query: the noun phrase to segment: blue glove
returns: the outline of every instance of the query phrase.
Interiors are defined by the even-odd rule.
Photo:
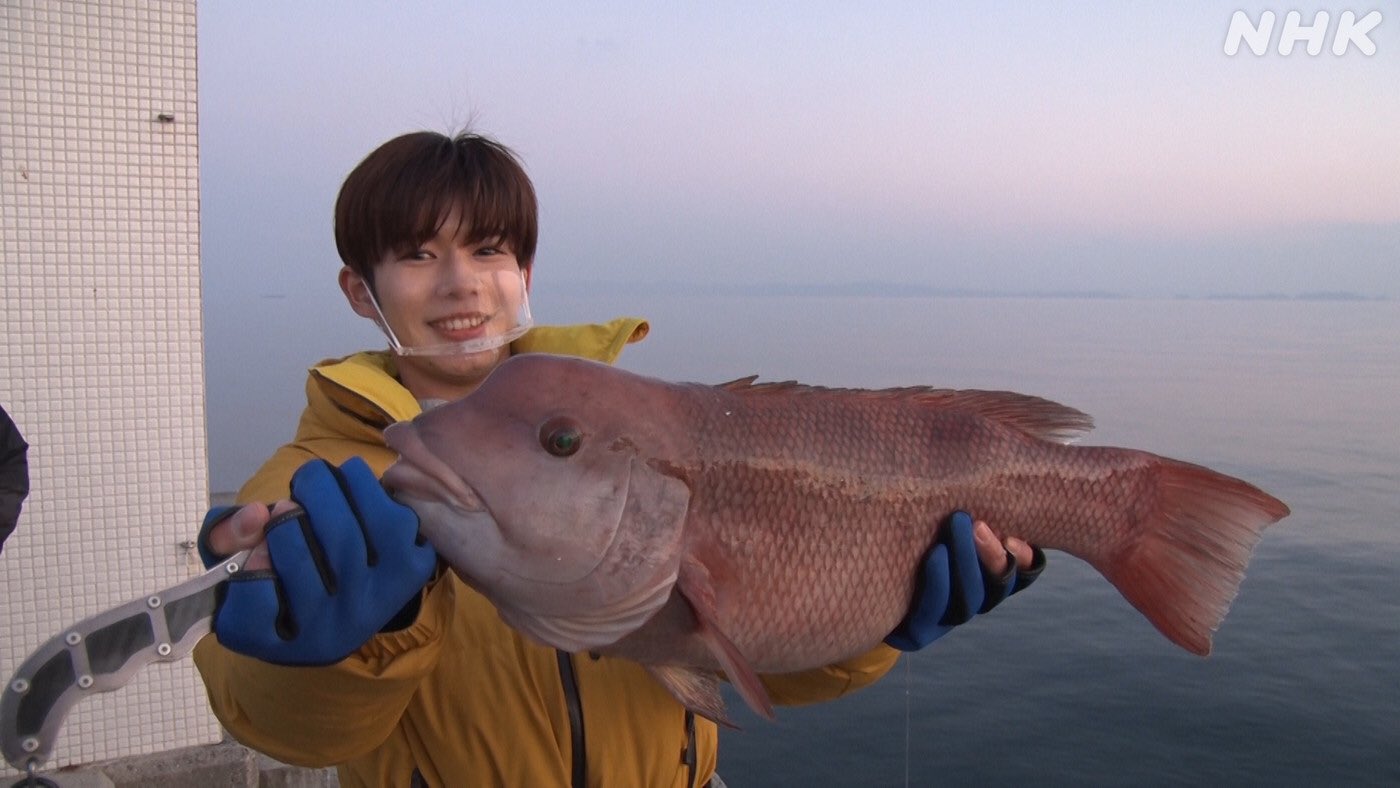
[[[1002,576],[988,578],[984,576],[973,536],[974,520],[964,511],[955,511],[939,532],[937,541],[927,554],[916,582],[913,601],[904,620],[885,640],[886,644],[903,651],[916,651],[930,644],[975,615],[988,612],[1010,595],[1027,588],[1045,567],[1045,554],[1038,548],[1033,548],[1032,567],[1019,571],[1016,559],[1008,551],[1008,568]]]
[[[437,566],[435,549],[419,537],[417,514],[390,498],[366,463],[355,457],[337,469],[318,459],[301,466],[291,479],[291,498],[303,508],[274,518],[264,528],[272,569],[235,573],[215,614],[213,629],[220,643],[231,650],[271,663],[287,665],[327,665],[347,657],[410,607],[415,614],[420,593]],[[216,522],[229,514],[215,510],[205,520]]]

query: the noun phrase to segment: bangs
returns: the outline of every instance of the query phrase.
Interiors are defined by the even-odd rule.
[[[537,235],[537,207],[533,187],[513,154],[501,145],[473,134],[452,138],[426,132],[395,138],[374,152],[348,177],[336,205],[336,244],[344,263],[372,282],[372,267],[390,253],[404,254],[437,235],[456,213],[458,227],[451,229],[460,242],[473,243],[497,237],[508,244],[523,268],[533,261]]]

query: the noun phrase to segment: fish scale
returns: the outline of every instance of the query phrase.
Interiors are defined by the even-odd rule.
[[[1057,519],[1070,524],[1068,506],[1063,516],[1025,528],[1017,503],[1039,499],[1042,513],[1050,500],[1069,501],[1070,479],[1032,467],[1029,460],[1059,446],[1025,441],[969,414],[911,406],[909,398],[869,398],[847,392],[809,389],[798,403],[769,398],[744,403],[742,392],[731,399],[698,398],[711,417],[695,414],[689,417],[714,426],[700,430],[691,478],[695,499],[691,527],[725,544],[726,563],[738,581],[718,594],[727,635],[769,670],[793,670],[813,658],[810,640],[827,633],[819,659],[834,660],[877,642],[903,618],[912,590],[915,566],[934,539],[938,525],[957,505],[996,520],[1004,534],[1027,533],[1075,548],[1077,541],[1053,527]],[[971,465],[959,457],[983,457],[982,463]],[[739,547],[759,539],[761,550]],[[1011,462],[1017,452],[1029,458]]]

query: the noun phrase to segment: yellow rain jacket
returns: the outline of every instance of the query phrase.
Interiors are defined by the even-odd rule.
[[[208,635],[193,653],[217,718],[241,742],[285,762],[307,766],[337,765],[341,786],[569,786],[581,765],[588,786],[704,786],[717,767],[717,731],[713,722],[690,715],[640,666],[626,660],[560,652],[528,640],[504,624],[490,603],[447,571],[428,584],[417,620],[406,629],[378,635],[345,660],[328,667],[283,667],[229,652]],[[393,358],[379,351],[320,363],[310,370],[305,409],[294,441],[278,450],[239,492],[240,502],[286,499],[292,473],[306,461],[317,457],[337,465],[359,455],[379,474],[397,457],[383,444],[382,429],[421,412],[417,400],[396,380]],[[763,678],[775,703],[798,704],[835,698],[873,682],[893,665],[899,652],[883,646],[866,655],[819,671]],[[643,319],[621,318],[605,324],[536,328],[513,345],[512,352],[549,352],[614,362],[626,344],[641,339],[649,328]]]

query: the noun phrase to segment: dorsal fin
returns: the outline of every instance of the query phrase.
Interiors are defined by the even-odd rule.
[[[1072,442],[1093,428],[1092,417],[1076,409],[1040,397],[1005,391],[963,390],[930,390],[912,395],[916,401],[926,401],[939,407],[971,411],[983,417],[1021,431],[1041,439],[1061,443]]]
[[[752,386],[757,379],[759,375],[751,375],[733,380],[724,383],[718,384],[718,388],[729,390],[747,389]]]
[[[798,396],[846,396],[876,399],[905,399],[923,406],[967,411],[1041,439],[1062,443],[1071,442],[1093,428],[1092,417],[1076,409],[1039,397],[1006,391],[937,389],[929,387],[909,387],[878,389],[847,389],[813,386],[790,381],[756,383],[757,376],[749,376],[724,383],[719,387],[743,397]]]

